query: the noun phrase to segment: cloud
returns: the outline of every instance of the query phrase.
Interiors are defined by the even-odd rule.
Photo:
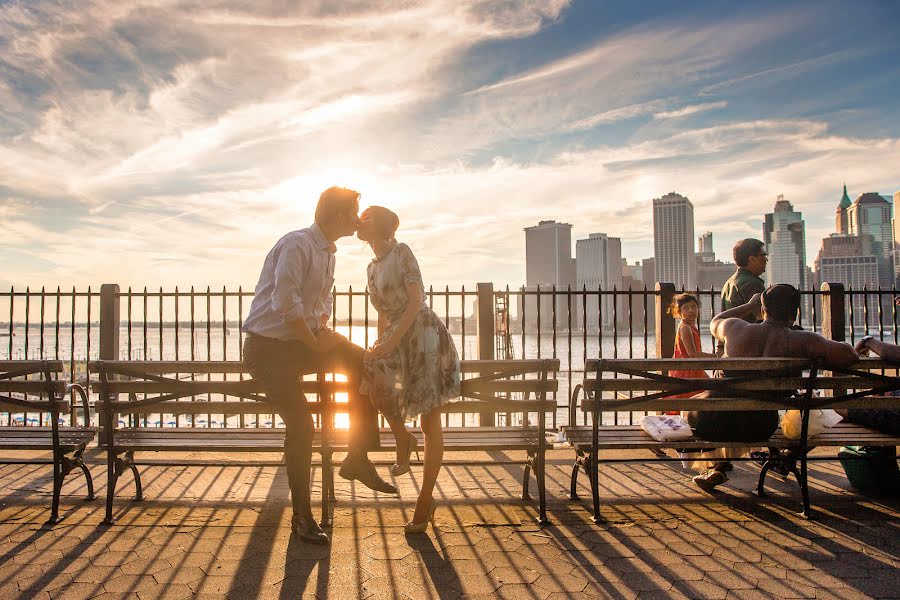
[[[686,106],[676,110],[654,113],[653,119],[667,119],[678,118],[695,114],[711,110],[714,110],[726,107],[728,103],[725,101],[714,102],[697,104]]]

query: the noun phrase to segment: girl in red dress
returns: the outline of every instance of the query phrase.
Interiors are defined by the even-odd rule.
[[[669,313],[681,320],[676,331],[674,354],[674,358],[716,358],[715,354],[703,352],[701,346],[701,336],[697,324],[700,308],[698,299],[690,294],[683,293],[675,297],[669,308]],[[670,376],[684,378],[708,378],[707,372],[701,370],[675,370],[669,372]],[[673,398],[684,398],[689,397],[699,392],[687,392],[671,396]]]

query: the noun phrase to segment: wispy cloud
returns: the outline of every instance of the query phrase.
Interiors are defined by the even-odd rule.
[[[711,110],[714,110],[726,107],[728,103],[725,101],[712,102],[689,105],[675,110],[654,113],[653,119],[670,119],[683,117]]]

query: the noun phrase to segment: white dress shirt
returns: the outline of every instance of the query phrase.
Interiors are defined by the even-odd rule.
[[[291,232],[283,236],[267,255],[258,281],[249,314],[243,325],[243,331],[280,340],[298,339],[288,328],[287,323],[301,319],[305,321],[311,332],[316,333],[322,321],[331,315],[336,246],[328,241],[316,223],[312,227]]]

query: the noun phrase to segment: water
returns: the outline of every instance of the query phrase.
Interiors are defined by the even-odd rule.
[[[585,358],[614,357],[639,357],[655,355],[655,336],[648,334],[646,352],[643,335],[614,337],[610,334],[573,332],[571,338],[566,334],[541,333],[511,336],[514,358],[559,358],[561,366],[556,375],[560,388],[553,399],[557,405],[556,415],[547,424],[551,427],[569,423],[568,404],[572,389],[582,382],[582,371]],[[240,337],[237,327],[224,328],[214,323],[207,332],[206,323],[200,323],[195,328],[192,336],[189,324],[173,327],[149,326],[145,335],[142,327],[132,326],[130,334],[127,326],[120,329],[119,357],[123,359],[142,360],[240,360]],[[99,359],[99,326],[95,324],[89,328],[85,326],[67,327],[57,336],[53,327],[46,327],[42,338],[39,326],[29,328],[27,337],[23,328],[16,331],[16,335],[0,339],[0,359],[57,359],[65,361],[65,379],[85,384],[91,375],[87,369],[87,360]],[[338,326],[337,330],[358,345],[371,344],[377,337],[376,327]],[[458,351],[465,359],[477,358],[477,338],[474,333],[452,335]],[[205,427],[227,425],[223,416],[211,415],[207,417],[198,416],[193,425]],[[176,422],[173,416],[159,415],[149,419],[150,425],[175,426]],[[259,426],[281,425],[277,416],[261,416]],[[238,417],[230,417],[226,422],[229,427],[239,426]],[[256,421],[249,417],[244,425],[256,427]],[[0,415],[0,424],[8,422],[10,415]],[[630,415],[619,415],[620,422],[628,422]],[[27,415],[35,425],[39,415]],[[578,411],[579,423],[583,422],[583,415]]]

